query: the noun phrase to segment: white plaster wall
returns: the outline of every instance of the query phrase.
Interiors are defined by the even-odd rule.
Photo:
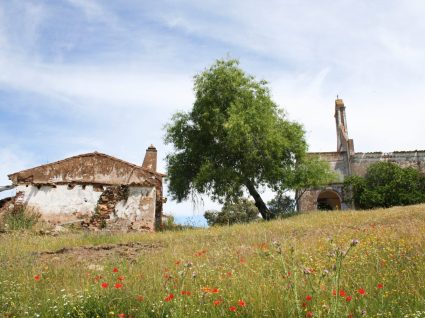
[[[21,185],[16,188],[16,192],[24,192],[23,204],[27,204],[28,207],[37,209],[43,215],[70,214],[76,212],[93,214],[101,193],[94,191],[92,185],[86,185],[84,190],[82,185],[76,185],[71,189],[66,185],[58,185],[54,188],[50,186],[41,186],[39,190],[37,186],[31,185]]]
[[[129,221],[153,220],[155,216],[155,206],[156,202],[155,200],[156,190],[157,189],[153,188],[130,186],[129,191],[128,199],[117,202],[115,209],[115,215],[111,215],[110,218],[112,219],[116,217],[131,220]]]

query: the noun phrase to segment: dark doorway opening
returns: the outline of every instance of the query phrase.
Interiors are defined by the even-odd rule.
[[[332,190],[325,190],[321,192],[320,193],[317,199],[317,209],[320,210],[340,210],[341,208],[341,200],[337,192]]]

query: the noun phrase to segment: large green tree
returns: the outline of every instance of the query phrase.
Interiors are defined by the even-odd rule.
[[[173,116],[171,121],[166,127],[165,141],[174,145],[174,152],[166,156],[169,191],[173,199],[180,201],[195,193],[204,193],[220,201],[240,197],[246,189],[254,200],[255,204],[263,218],[267,220],[273,218],[273,214],[269,211],[260,194],[260,189],[264,187],[277,191],[293,188],[297,168],[305,161],[307,147],[302,126],[298,123],[290,121],[271,99],[270,92],[266,81],[258,81],[252,76],[248,75],[240,68],[237,60],[219,60],[209,68],[194,77],[194,90],[196,99],[191,112],[178,112]]]

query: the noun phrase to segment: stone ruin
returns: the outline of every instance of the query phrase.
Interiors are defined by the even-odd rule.
[[[392,162],[404,167],[414,167],[425,174],[425,150],[403,151],[395,151],[390,153],[376,152],[370,152],[366,153],[360,152],[355,152],[353,140],[348,137],[347,121],[344,103],[342,99],[336,99],[335,104],[335,117],[337,137],[337,150],[334,152],[315,152],[308,155],[317,156],[329,163],[331,167],[336,173],[338,177],[337,181],[322,188],[308,189],[301,195],[298,201],[298,211],[304,211],[315,210],[322,207],[330,210],[347,209],[355,208],[351,203],[346,200],[347,195],[344,193],[343,184],[345,177],[353,175],[364,176],[369,165],[381,161]]]
[[[146,151],[143,164],[139,166],[108,155],[96,152],[84,154],[10,174],[9,178],[17,194],[12,198],[3,199],[0,204],[0,210],[12,209],[16,210],[22,208],[39,213],[41,220],[56,225],[79,223],[86,227],[94,229],[108,228],[112,230],[129,231],[153,231],[161,225],[162,215],[162,208],[164,200],[162,183],[164,175],[156,171],[157,161],[157,149],[151,145]]]

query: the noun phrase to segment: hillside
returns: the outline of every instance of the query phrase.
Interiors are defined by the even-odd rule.
[[[108,234],[64,234],[57,237],[35,235],[31,232],[16,232],[0,235],[0,312],[5,317],[258,317],[425,317],[425,204],[384,210],[340,212],[310,212],[284,220],[228,227],[146,234],[134,233],[114,235]]]

